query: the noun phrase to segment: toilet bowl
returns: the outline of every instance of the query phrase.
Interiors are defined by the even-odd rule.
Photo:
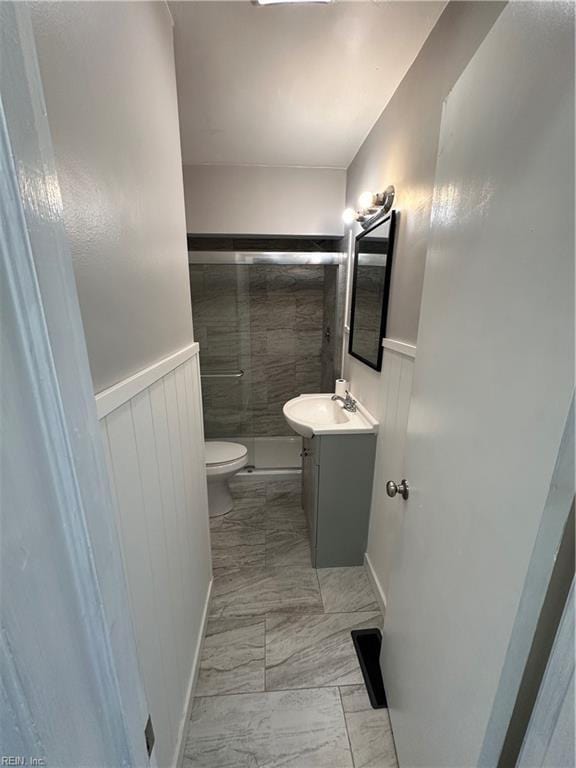
[[[247,464],[247,448],[241,444],[221,441],[206,441],[205,448],[209,510],[210,517],[217,517],[225,514],[233,508],[233,502],[228,483],[231,478]]]

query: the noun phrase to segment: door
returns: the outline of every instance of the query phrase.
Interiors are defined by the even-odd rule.
[[[443,114],[437,166],[435,193],[406,447],[405,474],[411,490],[407,502],[395,497],[403,509],[403,527],[392,570],[381,657],[400,766],[467,766],[478,765],[528,565],[545,504],[573,388],[574,355],[574,286],[573,11],[569,3],[512,3],[507,6],[448,97]]]

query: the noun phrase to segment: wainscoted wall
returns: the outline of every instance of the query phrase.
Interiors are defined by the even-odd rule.
[[[282,414],[282,406],[289,399],[301,393],[321,392],[329,383],[332,390],[335,374],[334,367],[336,331],[337,266],[299,265],[291,266],[269,265],[189,265],[195,335],[200,343],[202,372],[206,374],[222,371],[244,371],[244,377],[237,379],[204,378],[203,384],[205,427],[207,438],[243,436],[283,436],[291,433]]]
[[[211,582],[211,570],[198,345],[194,344],[100,394],[96,398],[109,473],[116,509],[140,665],[156,738],[155,754],[159,767],[174,766],[177,762],[202,639]]]
[[[385,487],[387,480],[393,479],[397,482],[403,477],[404,453],[414,366],[415,347],[407,348],[406,353],[384,347],[380,397],[375,414],[380,422],[377,443],[370,523],[366,559],[369,572],[384,604],[395,554],[397,538],[402,526],[403,506],[387,496]]]

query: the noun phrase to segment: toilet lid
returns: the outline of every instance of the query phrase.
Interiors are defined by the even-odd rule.
[[[216,441],[209,441],[205,443],[206,465],[222,464],[237,460],[243,457],[247,454],[247,448],[243,445],[236,443]]]

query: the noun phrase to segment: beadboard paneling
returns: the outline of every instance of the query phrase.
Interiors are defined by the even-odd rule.
[[[177,366],[169,371],[163,360],[158,364],[162,375],[134,394],[134,376],[126,384],[126,400],[105,415],[100,421],[117,513],[132,616],[137,640],[139,660],[156,736],[155,754],[160,768],[176,765],[195,672],[194,663],[203,632],[203,619],[211,575],[210,549],[200,382],[197,350],[182,363],[181,357],[172,356]],[[121,401],[122,383],[115,387],[117,400]],[[148,369],[142,373],[150,379]]]
[[[407,354],[392,348],[384,347],[380,396],[378,412],[380,423],[378,434],[370,524],[367,551],[371,574],[382,597],[385,601],[397,536],[402,524],[403,507],[397,500],[387,497],[385,485],[389,479],[399,482],[404,475],[404,454],[414,366],[414,353]]]

